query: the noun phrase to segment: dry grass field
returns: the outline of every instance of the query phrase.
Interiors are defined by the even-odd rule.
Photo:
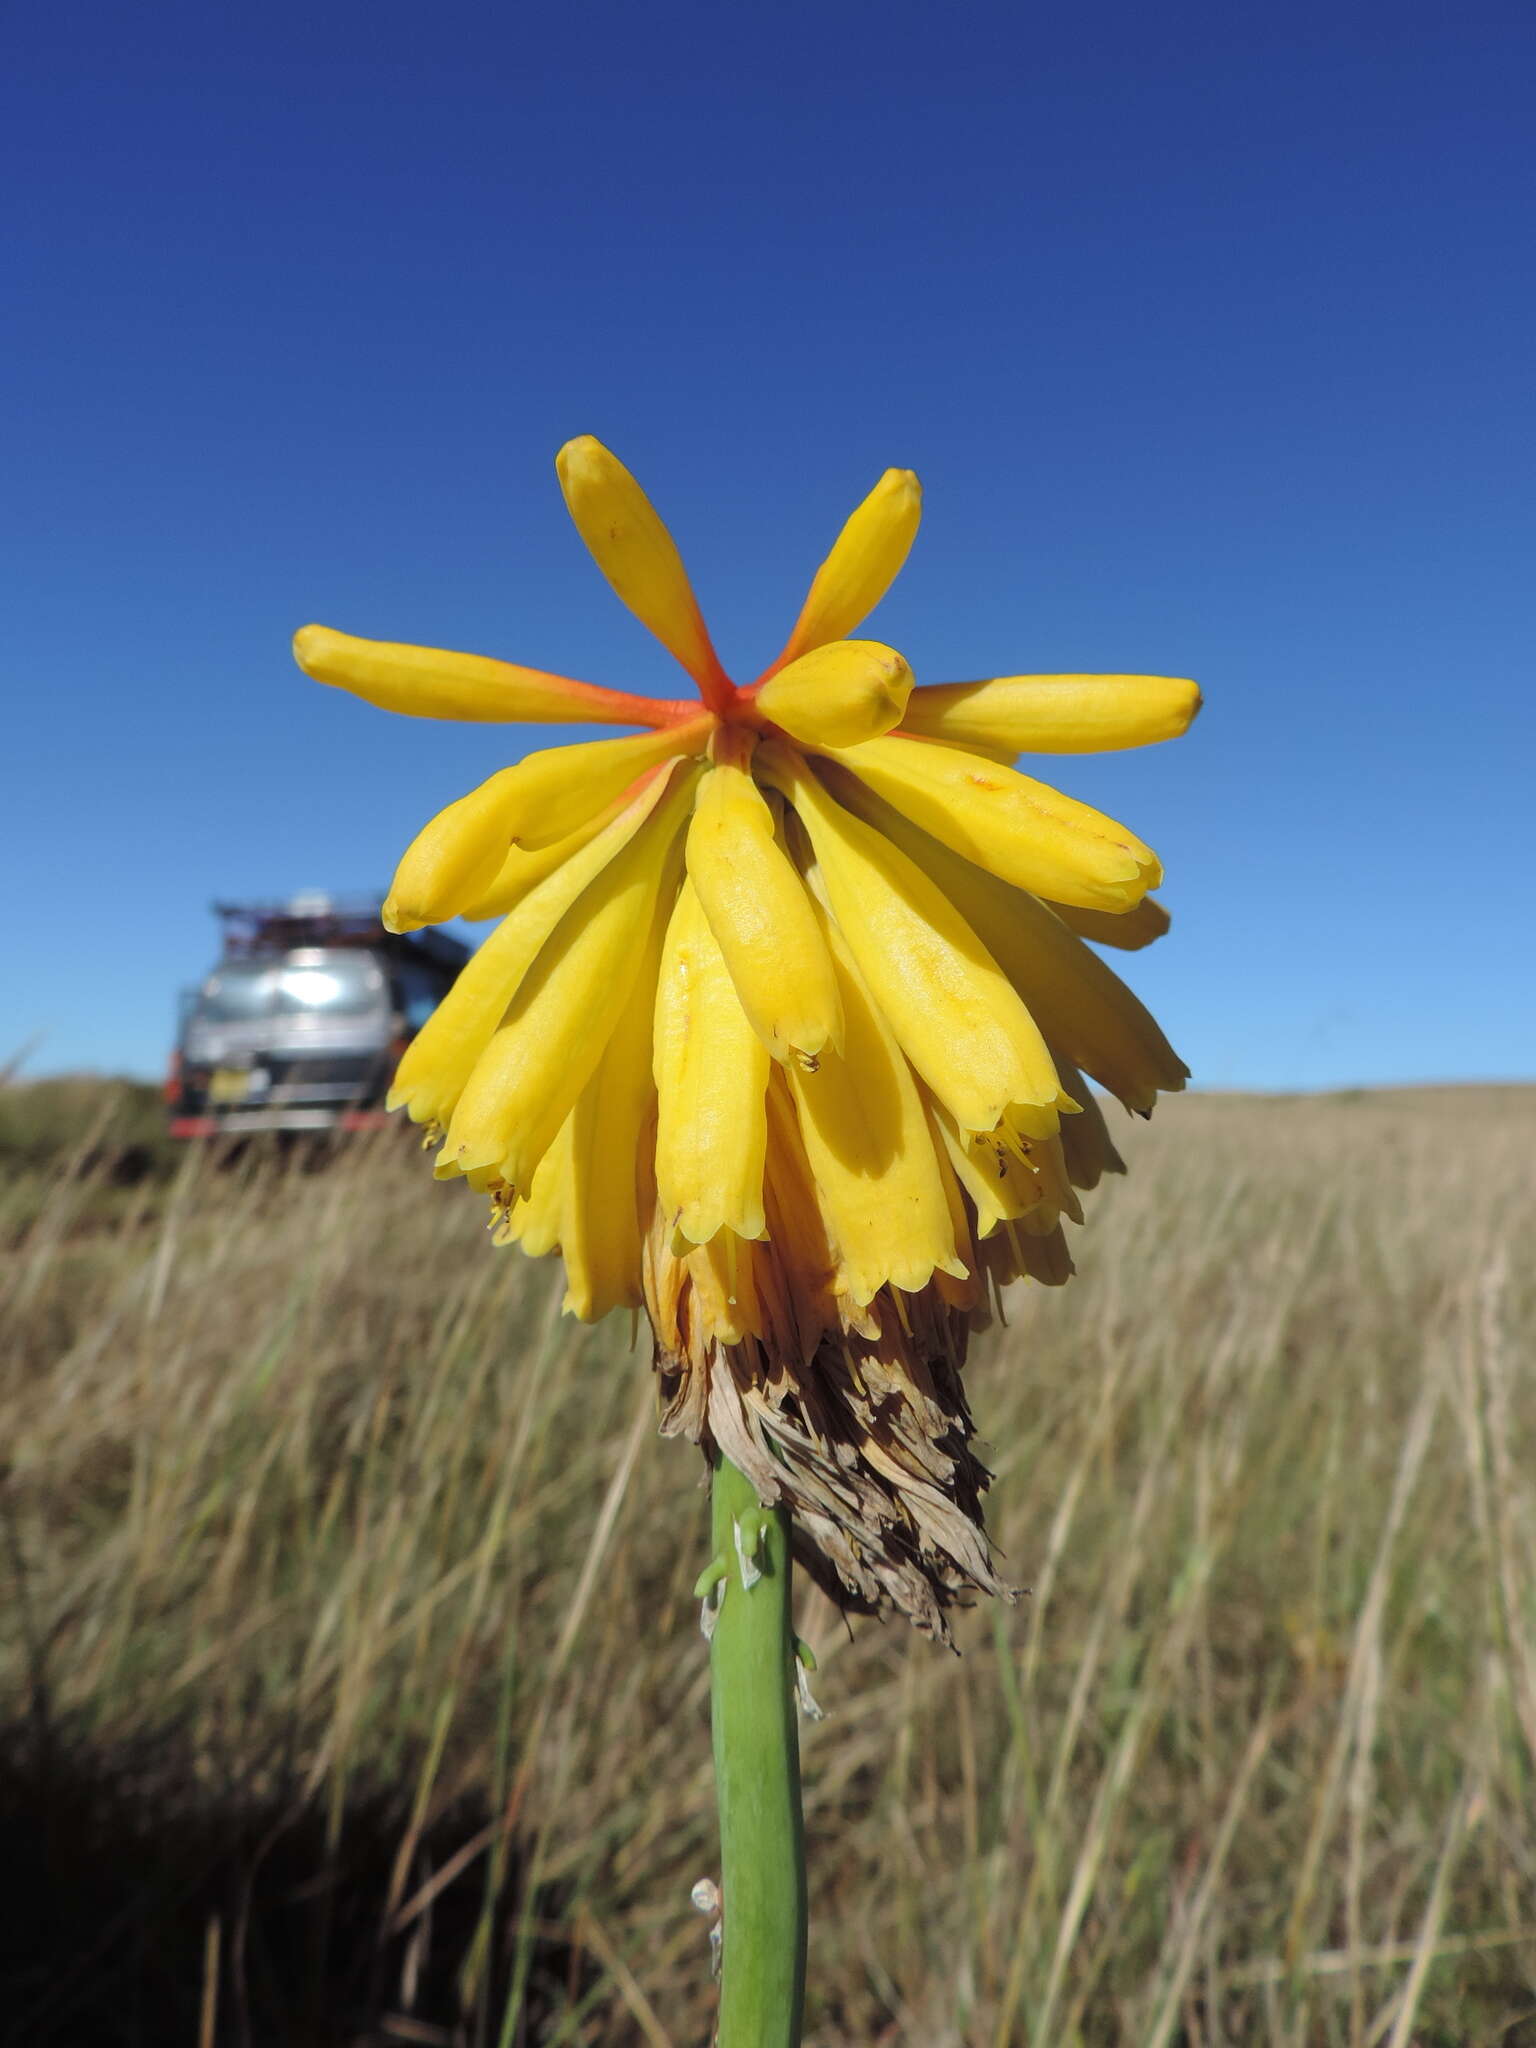
[[[625,1329],[563,1322],[552,1272],[488,1248],[475,1203],[432,1184],[408,1138],[392,1133],[322,1164],[299,1155],[167,1161],[151,1137],[123,1161],[124,1110],[87,1088],[0,1097],[4,1688],[0,1799],[13,1901],[0,1923],[3,2038],[39,2048],[103,2045],[702,2044],[711,2007],[706,1930],[687,1895],[712,1862],[705,1652],[689,1590],[705,1554],[706,1506],[693,1453],[656,1438],[646,1351]],[[1069,1289],[1019,1293],[1007,1328],[979,1339],[970,1382],[998,1475],[991,1522],[1024,1600],[962,1617],[959,1655],[806,1601],[825,1720],[804,1729],[813,1908],[810,2039],[819,2048],[1512,2044],[1536,2040],[1536,1088],[1291,1099],[1190,1098],[1125,1137],[1133,1173],[1097,1198]]]

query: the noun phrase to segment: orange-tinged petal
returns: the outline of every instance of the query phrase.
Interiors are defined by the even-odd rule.
[[[587,742],[535,751],[509,771],[508,839],[525,848],[539,849],[579,831],[649,770],[680,756],[702,752],[715,721],[706,713],[689,725],[609,740]],[[496,869],[508,848],[504,840]],[[483,886],[487,889],[498,870],[494,870]]]
[[[784,1289],[784,1317],[796,1333],[798,1355],[809,1362],[825,1329],[838,1319],[835,1292],[837,1261],[784,1068],[777,1065],[770,1072],[766,1101],[768,1137],[764,1192],[768,1238],[777,1270],[790,1281]]]
[[[632,474],[605,446],[588,434],[564,444],[555,462],[569,513],[595,561],[621,601],[667,648],[708,695],[730,698],[732,688],[715,653],[680,555],[670,533]]]
[[[1051,674],[1002,677],[976,682],[924,685],[913,692],[902,722],[904,731],[922,737],[946,740],[992,754],[1013,756],[1027,752],[1070,754],[1135,748],[1176,737],[1185,732],[1202,704],[1199,687],[1191,680],[1156,676]]]
[[[410,645],[363,639],[311,624],[294,636],[293,651],[298,665],[315,680],[346,689],[379,708],[404,715],[470,722],[539,722],[661,725],[694,708],[619,692],[486,657]]]
[[[740,1344],[763,1333],[755,1280],[752,1245],[728,1229],[718,1232],[708,1243],[686,1247],[683,1261],[693,1294],[693,1314],[719,1344]]]
[[[849,636],[880,602],[906,560],[920,523],[922,493],[918,479],[911,470],[889,469],[848,519],[830,553],[817,572],[793,632],[774,668],[781,668],[811,649]]]

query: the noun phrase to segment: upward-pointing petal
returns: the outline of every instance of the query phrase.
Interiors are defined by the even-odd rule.
[[[733,691],[711,643],[682,560],[670,533],[632,474],[605,446],[588,434],[566,443],[556,458],[557,473],[569,512],[592,556],[619,598],[680,662],[710,702],[728,702]]]
[[[916,534],[921,516],[922,487],[912,470],[888,469],[847,521],[817,573],[791,636],[774,667],[775,671],[801,655],[828,642],[848,637],[879,603],[904,564]]]

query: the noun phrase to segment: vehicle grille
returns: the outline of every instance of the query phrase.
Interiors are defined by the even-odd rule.
[[[270,1086],[265,1099],[271,1104],[308,1102],[359,1103],[381,1096],[387,1079],[388,1065],[378,1054],[318,1054],[291,1057],[267,1056],[260,1063],[270,1075]]]

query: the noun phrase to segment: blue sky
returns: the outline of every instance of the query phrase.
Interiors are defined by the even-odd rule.
[[[18,928],[0,1002],[0,1057],[35,1041],[28,1070],[161,1068],[179,989],[211,965],[210,897],[384,887],[399,849],[430,812],[548,733],[397,721],[302,678],[287,651],[299,623],[495,653],[620,687],[675,694],[677,673],[602,584],[561,508],[551,458],[566,437],[594,431],[633,466],[681,540],[727,665],[745,681],[777,650],[813,569],[850,507],[888,464],[918,469],[926,521],[907,571],[869,629],[903,648],[922,681],[1057,668],[1195,674],[1208,710],[1176,746],[1048,764],[1043,773],[1134,825],[1164,856],[1174,932],[1129,970],[1206,1086],[1279,1087],[1532,1075],[1536,1041],[1527,844],[1533,752],[1532,263],[1536,19],[1527,8],[885,5],[399,7],[59,5],[11,13],[0,112],[12,277],[4,544],[12,775],[0,823]]]

